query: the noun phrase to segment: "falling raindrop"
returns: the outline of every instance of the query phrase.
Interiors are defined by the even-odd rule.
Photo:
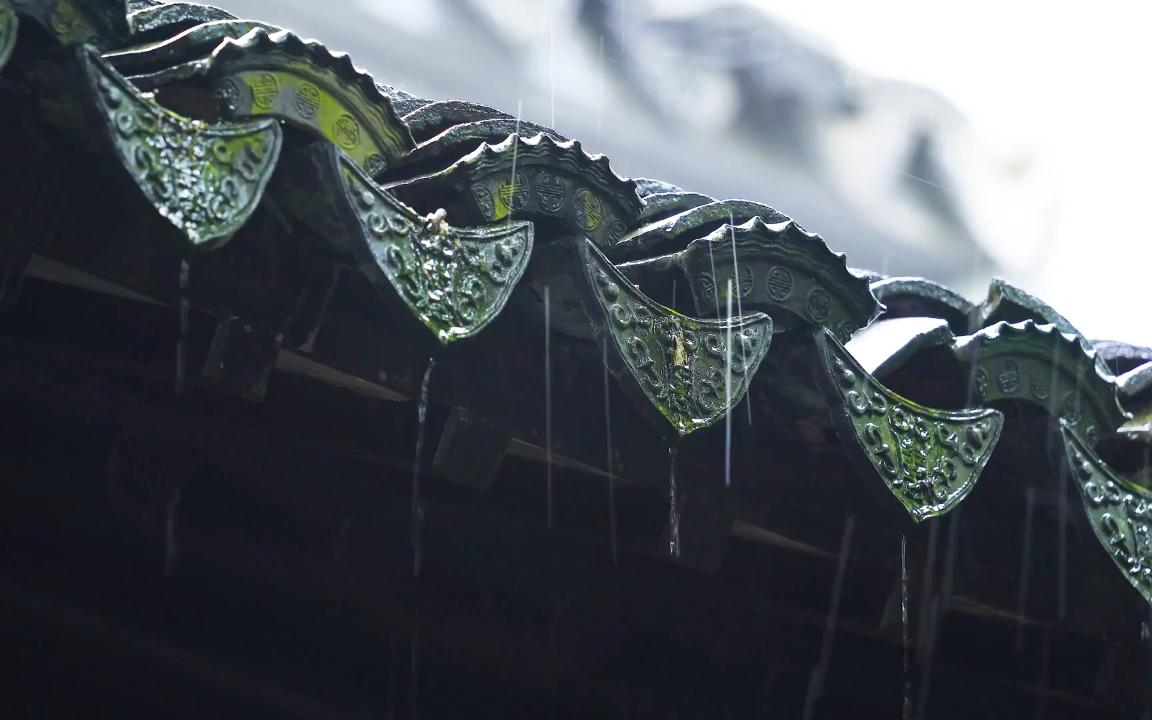
[[[609,534],[611,554],[613,565],[618,564],[618,544],[616,513],[615,482],[613,459],[610,396],[609,381],[607,336],[601,344],[603,367],[604,401],[605,423],[606,456],[606,468],[608,475]]]
[[[730,237],[733,261],[733,276],[736,280],[737,288],[740,278],[738,257],[736,247],[734,215],[730,212],[729,219]],[[738,290],[736,295],[737,313],[738,317],[743,317],[742,300],[742,293]],[[739,343],[742,357],[743,367],[747,368],[748,363],[746,349],[743,343]],[[748,425],[752,426],[752,403],[748,401],[745,405],[747,412]],[[728,316],[730,321],[732,317],[731,306],[729,306]]]
[[[928,544],[926,552],[926,563],[924,569],[917,638],[917,656],[920,681],[917,693],[917,718],[922,718],[926,704],[936,632],[936,616],[935,609],[937,603],[933,595],[932,586],[935,575],[935,566],[938,542],[939,521],[930,521]]]
[[[332,545],[333,556],[338,559],[345,554],[348,538],[357,516],[357,512],[350,512],[341,523],[333,540]]]
[[[732,375],[732,326],[733,284],[730,278],[727,283],[727,308],[728,320],[726,330],[725,361],[725,393],[726,415],[725,440],[725,486],[729,488],[731,484],[732,446],[732,389],[731,385]]]
[[[1052,369],[1047,397],[1051,400],[1060,397],[1059,390],[1059,374],[1056,369],[1060,367],[1060,343],[1052,343],[1052,355],[1050,365]],[[1049,428],[1046,439],[1046,451],[1049,457],[1056,453],[1063,454],[1063,437],[1055,426]]]
[[[409,707],[411,720],[415,720],[418,716],[419,680],[419,664],[420,646],[419,625],[415,625],[412,630],[410,645],[410,690]]]
[[[1058,512],[1057,533],[1057,617],[1062,620],[1066,618],[1067,560],[1067,540],[1068,508],[1067,497],[1068,491],[1066,465],[1060,461],[1057,465],[1057,490],[1059,494],[1057,505]],[[1053,368],[1048,398],[1058,398],[1058,376],[1056,370],[1060,365],[1060,343],[1054,343],[1051,367]],[[1056,429],[1051,427],[1047,440],[1047,455],[1052,458],[1054,451],[1062,453],[1063,440],[1057,437]]]
[[[423,376],[417,408],[418,423],[413,475],[411,509],[411,540],[413,552],[413,575],[418,577],[421,571],[423,558],[422,541],[423,509],[421,502],[421,461],[423,450],[430,380],[435,363],[435,358],[430,358]]]
[[[551,326],[550,287],[544,286],[544,303],[545,335],[544,339],[545,353],[544,373],[545,377],[545,437],[546,465],[547,525],[550,530],[553,526],[553,480],[552,457],[552,393],[551,370]]]
[[[1037,697],[1037,709],[1036,716],[1039,720],[1046,716],[1048,690],[1050,651],[1050,625],[1045,625],[1042,630],[1041,635],[1041,664]]]
[[[165,535],[165,553],[163,571],[164,577],[170,577],[174,570],[178,549],[176,533],[177,529],[177,522],[182,491],[180,485],[172,485],[169,490],[169,495],[166,512]]]
[[[933,595],[933,582],[936,572],[935,566],[938,549],[938,534],[941,523],[937,520],[930,520],[928,543],[926,553],[926,563],[923,580],[921,599],[922,605],[929,603]],[[921,614],[920,632],[924,633],[927,615]]]
[[[603,120],[603,114],[605,102],[605,92],[607,80],[603,76],[603,74],[597,74],[599,79],[596,108],[596,117],[595,124],[596,126],[595,137],[596,146],[598,147],[602,138]],[[597,68],[604,68],[604,36],[602,32],[599,36]]]
[[[177,395],[181,394],[185,391],[186,377],[187,347],[189,332],[190,313],[189,288],[190,265],[187,259],[183,259],[180,264],[179,277],[179,302],[178,333],[174,390]]]
[[[680,558],[680,539],[679,535],[680,515],[678,507],[677,472],[677,447],[672,445],[669,449],[670,468],[669,473],[669,554],[674,558]]]
[[[549,701],[551,717],[556,717],[558,713],[558,696],[560,692],[561,679],[558,646],[558,614],[555,601],[553,601],[550,608],[549,633],[550,675]]]
[[[974,358],[970,365],[965,391],[965,396],[964,407],[972,407],[974,399],[974,394],[978,386],[977,379],[977,375],[981,365]]]
[[[1026,510],[1023,545],[1021,561],[1016,612],[1017,618],[1017,629],[1015,643],[1015,653],[1020,653],[1023,646],[1025,613],[1028,593],[1032,545],[1033,521],[1036,493],[1035,487],[1028,487],[1025,494]]]
[[[716,318],[720,320],[720,310],[718,292],[718,279],[716,273],[716,269],[712,244],[708,243],[707,245],[709,254],[709,258],[714,298]]]
[[[518,99],[517,110],[513,143],[513,152],[511,168],[508,204],[507,224],[510,226],[513,218],[513,199],[521,188],[518,188],[516,184],[518,156],[519,132],[522,110],[522,99]]]
[[[1141,637],[1145,644],[1146,656],[1146,668],[1145,673],[1146,677],[1145,688],[1145,711],[1143,716],[1143,720],[1152,720],[1152,622],[1146,621],[1141,623]],[[1150,616],[1152,616],[1152,608],[1149,609]]]
[[[1057,539],[1058,546],[1057,569],[1058,597],[1057,614],[1058,619],[1062,620],[1066,619],[1067,609],[1067,573],[1068,557],[1067,546],[1068,504],[1068,474],[1066,465],[1058,462],[1058,516]]]
[[[555,27],[557,10],[556,9],[556,3],[552,2],[549,14],[549,79],[550,101],[550,127],[555,129],[556,125],[555,112]]]
[[[390,720],[395,717],[395,710],[397,687],[396,679],[399,662],[399,640],[393,635],[391,646],[391,655],[389,664],[388,699],[387,709],[385,717]]]
[[[327,315],[328,309],[339,283],[342,267],[334,264],[331,271],[330,281],[327,285],[316,316],[316,321],[312,326],[305,341],[299,347],[300,351],[306,353],[314,352],[317,339],[324,320]]]
[[[927,717],[926,712],[927,701],[930,687],[932,663],[934,657],[936,628],[940,606],[938,597],[934,597],[931,602],[924,607],[923,614],[929,629],[922,639],[922,646],[923,655],[921,681],[918,691],[917,711],[915,717],[919,720],[923,720]]]
[[[850,514],[845,520],[841,546],[838,558],[821,650],[821,654],[817,664],[811,669],[803,716],[807,720],[811,718],[816,702],[822,693],[824,677],[830,665],[831,654],[847,563],[853,539],[855,518]]]
[[[911,642],[909,618],[909,588],[906,543],[906,535],[902,535],[901,544],[901,605],[904,688],[902,716],[903,720],[911,720]]]
[[[950,608],[954,584],[956,555],[957,556],[958,539],[962,507],[957,507],[949,514],[948,538],[945,561],[945,574],[941,590],[941,607],[945,609]]]

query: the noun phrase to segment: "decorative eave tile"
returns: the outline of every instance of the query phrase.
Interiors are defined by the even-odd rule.
[[[253,122],[211,124],[189,119],[163,108],[147,94],[140,93],[90,48],[79,49],[94,106],[118,159],[156,210],[183,233],[193,246],[211,248],[223,244],[246,222],[259,202],[279,155],[283,135],[278,124],[270,119]]]
[[[726,304],[729,280],[739,295],[735,303],[740,308],[765,311],[772,315],[778,329],[818,325],[827,327],[844,341],[875,318],[882,308],[871,293],[867,280],[849,272],[844,255],[832,252],[819,236],[805,231],[790,220],[770,225],[758,217],[736,226],[724,224],[705,237],[693,241],[682,252],[618,265],[624,273],[678,268],[688,278],[699,316],[716,316]]]
[[[167,2],[138,9],[133,9],[133,3],[129,0],[126,20],[129,32],[134,35],[162,29],[177,28],[221,21],[236,20],[235,16],[223,9],[198,3],[174,2]]]
[[[1131,418],[1119,427],[1117,431],[1118,436],[1134,441],[1152,444],[1152,402],[1133,409]]]
[[[1080,492],[1085,512],[1097,538],[1123,576],[1141,595],[1147,602],[1152,603],[1152,492],[1121,477],[1092,449],[1066,421],[1061,422],[1068,464],[1074,481]]]
[[[476,335],[500,313],[526,269],[532,251],[534,228],[529,221],[504,222],[478,227],[453,227],[440,214],[424,218],[392,196],[346,157],[327,144],[318,143],[309,150],[309,163],[314,167],[319,203],[332,211],[334,224],[325,235],[333,250],[352,261],[391,306],[418,319],[443,345]]]
[[[980,401],[1020,400],[1037,406],[1048,412],[1050,416],[1068,421],[1069,427],[1093,447],[1102,436],[1113,434],[1127,416],[1117,403],[1116,386],[1111,375],[1101,370],[1094,351],[1085,348],[1079,337],[1062,332],[1052,324],[1038,325],[1030,320],[1017,323],[1000,322],[957,340],[955,350],[958,358],[969,368],[973,394]]]
[[[417,141],[423,142],[457,125],[495,119],[516,119],[511,114],[486,106],[458,100],[430,101],[402,117]]]
[[[466,155],[483,143],[498,143],[514,133],[522,137],[544,135],[558,143],[568,142],[566,138],[548,128],[513,118],[489,118],[455,125],[420,143],[404,158],[402,164],[386,173],[380,179],[385,181],[393,177],[398,178],[440,170]]]
[[[1152,348],[1145,347],[1112,340],[1093,340],[1092,345],[1099,358],[1103,360],[1113,374],[1120,375],[1148,362],[1152,362]]]
[[[509,218],[558,223],[571,233],[588,237],[600,248],[610,247],[639,215],[641,204],[634,182],[615,175],[606,156],[586,154],[577,140],[557,141],[544,133],[526,139],[514,134],[497,144],[485,143],[444,170],[391,184],[398,194],[419,194],[433,188],[459,193],[471,220],[478,222],[496,222]]]
[[[101,49],[114,46],[124,40],[129,33],[126,20],[127,12],[124,0],[8,0],[16,13],[35,22],[63,46],[87,44]]]
[[[946,320],[955,334],[966,334],[970,331],[969,322],[976,306],[956,291],[940,283],[928,279],[916,277],[891,277],[872,282],[871,288],[876,298],[887,307],[882,317],[929,316]]]
[[[827,329],[816,331],[815,339],[821,361],[821,369],[816,374],[828,400],[833,420],[843,444],[865,474],[877,474],[890,491],[917,522],[949,512],[967,496],[979,478],[1000,436],[1004,419],[1001,413],[993,409],[975,408],[956,411],[928,408],[895,394],[870,375]]]
[[[580,244],[580,256],[586,275],[589,301],[598,310],[596,322],[611,351],[610,368],[643,407],[653,408],[682,437],[715,423],[740,402],[769,347],[772,336],[772,319],[761,312],[722,320],[692,319],[654,302],[630,283],[589,239]]]
[[[933,348],[944,347],[950,349],[954,338],[951,328],[945,320],[931,317],[903,317],[877,320],[858,332],[846,344],[846,348],[859,363],[865,371],[874,376],[882,377],[893,373],[919,352]]]
[[[618,240],[611,249],[611,257],[617,261],[642,259],[655,252],[664,253],[682,250],[692,241],[709,234],[721,224],[740,225],[756,218],[769,225],[792,223],[791,219],[768,205],[747,200],[729,199],[694,206],[681,212],[635,228]]]
[[[979,305],[974,308],[970,316],[970,329],[975,330],[986,327],[999,321],[1018,322],[1029,319],[1038,324],[1051,324],[1062,334],[1075,336],[1087,351],[1094,351],[1092,343],[1062,315],[1049,305],[1037,297],[1001,278],[997,277],[991,281],[986,299]],[[1093,360],[1104,375],[1112,373],[1102,358],[1093,353]]]
[[[646,178],[635,178],[637,190],[644,203],[638,223],[643,226],[703,205],[716,202],[714,198],[699,193],[687,191],[677,186],[658,180]]]
[[[714,198],[698,193],[681,191],[642,195],[644,206],[638,222],[647,225],[701,206],[715,202]]]
[[[0,70],[1,72],[11,56],[18,36],[19,20],[8,0],[0,0]]]
[[[1120,393],[1123,398],[1135,401],[1152,401],[1152,362],[1148,362],[1115,378]]]
[[[283,30],[271,32],[260,26],[237,38],[225,38],[209,55],[156,73],[132,77],[135,84],[145,89],[155,89],[167,84],[207,76],[219,94],[221,114],[231,118],[273,117],[326,138],[372,176],[380,172],[416,147],[410,133],[387,97],[368,74],[354,66],[348,54],[332,52],[323,45]]]
[[[238,38],[255,29],[260,28],[273,33],[277,28],[258,21],[231,19],[223,19],[204,23],[185,29],[170,37],[106,52],[103,57],[124,75],[134,75],[160,71],[168,67],[198,59],[215,48],[226,39]]]

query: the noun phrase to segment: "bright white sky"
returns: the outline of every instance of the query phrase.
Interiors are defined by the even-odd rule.
[[[1152,232],[1149,219],[1152,161],[1152,40],[1152,3],[1112,0],[1085,3],[1006,0],[990,1],[870,0],[864,3],[829,0],[759,0],[767,11],[820,39],[852,65],[870,74],[912,81],[938,90],[969,116],[977,134],[1000,149],[1031,152],[1041,160],[1061,198],[1058,212],[1031,265],[1008,271],[1010,277],[1050,302],[1088,335],[1152,344],[1152,309],[1148,289],[1152,282]]]
[[[1002,243],[997,255],[1008,261],[1005,276],[1046,300],[1090,337],[1118,339],[1152,346],[1152,309],[1147,288],[1152,285],[1152,231],[1149,220],[1152,162],[1152,3],[1145,0],[1099,0],[1092,2],[1013,0],[753,0],[772,15],[806,34],[866,74],[908,81],[937,90],[968,115],[983,159],[1009,163],[1018,158],[1031,160],[1035,175],[1027,180],[1036,191],[1029,198],[1011,193],[1005,186],[981,183],[971,188],[984,232]],[[624,14],[632,3],[646,3],[660,12],[695,11],[732,0],[619,0]],[[417,13],[408,19],[434,26],[435,18]],[[408,3],[415,10],[430,3]]]

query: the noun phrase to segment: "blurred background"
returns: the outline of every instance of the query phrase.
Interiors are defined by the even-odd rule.
[[[1146,41],[1152,6],[1104,0],[1090,5],[1030,2],[876,0],[866,3],[811,0],[213,0],[239,16],[265,20],[349,53],[379,81],[429,99],[456,98],[491,105],[581,140],[587,150],[607,154],[619,175],[656,178],[718,198],[746,198],[771,204],[821,235],[853,265],[891,275],[921,275],[946,283],[979,302],[992,275],[1000,275],[1042,297],[1092,339],[1117,339],[1152,345],[1147,299],[1152,239],[1143,215],[1152,157],[1152,114],[1146,70],[1152,67],[1152,44]]]

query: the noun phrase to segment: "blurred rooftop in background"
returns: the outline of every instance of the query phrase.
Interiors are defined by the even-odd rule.
[[[1083,98],[1113,92],[1137,58],[1113,56],[1124,21],[1104,14],[1089,20],[1059,9],[1002,9],[997,5],[929,10],[903,0],[845,9],[840,3],[718,2],[708,0],[343,0],[223,0],[220,4],[240,16],[269,20],[347,52],[379,80],[421,97],[463,99],[496,107],[580,140],[589,151],[607,154],[620,175],[655,178],[719,198],[746,198],[769,203],[825,237],[831,247],[848,255],[848,264],[890,275],[921,275],[946,283],[979,301],[992,274],[1004,275],[1044,296],[1091,337],[1117,336],[1152,344],[1152,328],[1140,323],[1139,262],[1119,263],[1120,252],[1147,254],[1130,238],[1138,209],[1129,175],[1093,171],[1102,142],[1114,164],[1131,164],[1127,154],[1152,159],[1141,132],[1108,134],[1120,119],[1111,115],[1107,127],[1095,127]],[[1078,33],[1078,47],[1104,48],[1101,55],[1065,52],[1080,21],[1104,34]],[[1082,83],[1071,93],[1062,82],[1074,72],[1108,84]],[[1106,207],[1073,210],[1072,197],[1090,198]]]

